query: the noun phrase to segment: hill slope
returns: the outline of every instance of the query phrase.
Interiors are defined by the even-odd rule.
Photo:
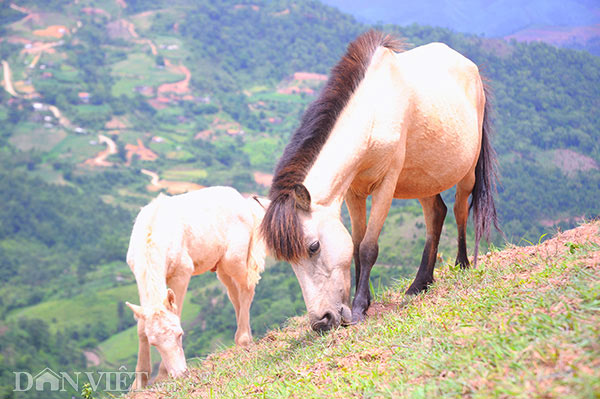
[[[600,313],[600,222],[596,221],[563,233],[539,245],[526,247],[513,247],[484,256],[480,269],[462,272],[446,265],[438,269],[435,283],[428,293],[406,300],[402,295],[409,281],[402,281],[395,289],[382,293],[369,310],[370,316],[364,324],[340,329],[321,335],[309,331],[306,317],[291,319],[287,327],[272,331],[248,350],[232,348],[211,355],[192,370],[192,376],[174,383],[156,386],[153,390],[131,394],[131,398],[177,397],[235,397],[256,396],[277,397],[528,397],[592,397],[600,391]]]

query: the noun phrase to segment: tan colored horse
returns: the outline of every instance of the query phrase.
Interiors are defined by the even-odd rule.
[[[277,257],[291,262],[302,289],[312,329],[325,330],[349,321],[350,265],[354,255],[356,271],[356,293],[352,306],[352,322],[362,320],[370,303],[369,276],[378,254],[378,238],[393,198],[419,198],[425,216],[427,235],[422,260],[415,279],[406,293],[414,294],[424,290],[432,283],[438,244],[446,212],[440,193],[456,185],[455,215],[458,227],[458,247],[457,264],[468,268],[465,234],[469,209],[468,198],[471,194],[476,236],[475,260],[480,239],[497,222],[493,194],[495,187],[495,155],[489,141],[489,106],[477,65],[444,44],[434,43],[403,52],[401,42],[372,30],[351,43],[346,54],[334,69],[320,96],[307,110],[276,168],[270,195],[271,202],[261,227],[268,246]],[[351,238],[341,221],[340,210],[344,198],[351,216],[352,232]],[[372,198],[371,213],[367,224],[366,201],[369,194]]]
[[[136,278],[141,306],[129,304],[138,322],[139,349],[135,380],[131,388],[136,389],[147,385],[151,371],[150,344],[158,349],[162,359],[157,379],[162,379],[169,375],[176,378],[187,370],[182,344],[183,331],[180,322],[182,308],[190,277],[210,271],[216,271],[219,280],[226,286],[229,297],[235,309],[238,327],[235,336],[235,343],[244,347],[252,341],[249,319],[249,310],[254,294],[254,290],[264,266],[266,251],[264,243],[257,231],[265,211],[257,198],[244,199],[235,189],[227,187],[211,187],[171,197],[160,195],[140,211],[133,228],[127,255],[127,261]]]

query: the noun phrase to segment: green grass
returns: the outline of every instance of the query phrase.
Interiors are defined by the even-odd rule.
[[[66,64],[61,64],[59,69],[56,69],[52,71],[54,78],[60,81],[70,83],[78,83],[81,79],[78,70],[71,66]]]
[[[20,309],[9,314],[8,320],[13,320],[21,317],[42,319],[49,324],[52,331],[59,331],[74,327],[82,327],[91,320],[96,324],[101,322],[110,330],[115,330],[117,319],[117,303],[127,301],[132,303],[139,304],[137,285],[131,284],[103,290],[93,284],[87,286],[87,294],[75,296],[71,298],[46,301],[40,304]],[[103,364],[111,366],[118,366],[125,365],[130,370],[134,369],[138,349],[137,336],[137,327],[133,326],[112,336],[98,345]],[[216,279],[203,289],[196,290],[185,297],[182,316],[183,327],[192,322],[199,313],[200,307],[191,301],[192,297],[204,294],[205,290],[220,284]],[[122,271],[123,265],[107,265],[106,268],[117,268]],[[153,357],[156,362],[160,359],[159,354],[153,350]],[[126,279],[130,279],[129,270],[122,273]],[[133,317],[129,309],[125,308],[126,316]],[[92,275],[88,277],[104,280],[101,275],[96,276]]]
[[[125,330],[113,335],[108,339],[100,343],[98,347],[104,364],[111,366],[118,366],[125,365],[129,370],[134,369],[136,356],[137,356],[138,344],[137,326],[133,326]]]
[[[192,371],[192,377],[156,387],[159,397],[183,398],[196,397],[339,398],[343,397],[410,398],[530,398],[597,398],[600,391],[600,267],[597,260],[600,255],[599,222],[585,226],[586,232],[572,230],[537,247],[523,248],[514,247],[487,257],[477,270],[461,271],[448,264],[437,268],[435,283],[427,293],[408,299],[402,296],[410,281],[405,279],[392,289],[379,294],[367,320],[360,325],[338,329],[322,335],[310,331],[306,317],[292,319],[285,328],[272,331],[249,350],[232,348],[210,356]]]
[[[27,122],[19,125],[17,129],[8,141],[22,151],[26,151],[35,150],[43,152],[48,152],[66,138],[67,134],[63,130],[54,128],[47,129],[41,124],[31,122]]]
[[[65,180],[63,176],[61,171],[54,169],[50,164],[46,163],[37,166],[35,170],[30,172],[32,175],[40,178],[48,183],[62,185],[68,185],[74,187],[73,184]]]
[[[275,92],[259,92],[252,95],[251,100],[252,102],[259,101],[289,102],[305,104],[309,103],[312,98],[308,97],[304,99],[301,95],[295,94],[283,94]]]
[[[193,182],[204,179],[209,175],[205,169],[172,169],[166,171],[162,174],[162,178],[167,180],[184,181],[189,181]]]
[[[68,134],[65,139],[61,141],[56,145],[55,145],[45,158],[46,161],[51,159],[60,158],[70,158],[75,163],[79,163],[84,161],[87,159],[92,157],[105,148],[105,145],[91,145],[89,141],[97,141],[97,135],[86,135]]]
[[[112,74],[118,80],[112,88],[112,92],[113,96],[119,96],[122,94],[133,96],[135,87],[140,86],[157,86],[164,83],[172,83],[182,80],[186,77],[182,74],[171,73],[165,69],[157,68],[155,58],[150,55],[142,53],[129,54],[128,58],[113,65]]]
[[[153,19],[159,11],[157,10],[156,12],[144,13],[133,15],[129,18],[134,24],[136,28],[136,32],[141,35],[143,33],[149,33],[145,31],[147,31],[151,28]],[[160,10],[160,13],[167,12],[169,10]]]
[[[117,303],[123,301],[138,302],[137,288],[135,284],[131,284],[100,291],[90,290],[85,294],[66,299],[51,300],[10,313],[8,319],[15,319],[21,317],[42,319],[48,323],[52,331],[63,330],[70,327],[81,327],[92,320],[96,323],[101,322],[113,331],[116,327],[117,319]]]

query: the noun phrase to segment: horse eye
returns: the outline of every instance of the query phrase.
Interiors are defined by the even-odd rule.
[[[320,247],[320,245],[319,241],[315,241],[309,245],[309,251],[310,255],[314,255],[315,253],[319,251]]]

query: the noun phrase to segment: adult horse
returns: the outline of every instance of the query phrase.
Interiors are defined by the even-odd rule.
[[[211,187],[171,197],[160,195],[140,211],[133,228],[126,260],[136,278],[141,306],[126,303],[132,310],[138,322],[139,351],[133,390],[145,386],[151,373],[150,345],[155,345],[162,358],[157,379],[163,379],[167,374],[177,378],[187,370],[182,344],[182,331],[180,319],[184,299],[191,276],[213,271],[225,286],[236,313],[237,329],[235,336],[235,343],[244,347],[252,341],[249,319],[249,312],[256,284],[264,267],[266,248],[258,230],[266,209],[257,198],[244,199],[235,189],[227,187]]]
[[[489,232],[491,223],[497,225],[493,194],[495,187],[495,154],[490,144],[489,104],[477,65],[444,44],[434,43],[403,52],[401,42],[379,32],[371,31],[362,35],[349,45],[347,53],[334,68],[318,99],[309,106],[277,165],[269,196],[272,200],[261,226],[267,245],[276,257],[290,262],[299,280],[313,330],[326,330],[349,320],[350,266],[353,254],[356,268],[356,293],[352,306],[353,322],[362,320],[370,303],[369,276],[378,254],[378,238],[393,198],[420,200],[424,212],[427,236],[422,259],[416,277],[406,294],[416,294],[432,283],[438,244],[447,209],[439,193],[456,185],[455,215],[458,227],[458,254],[456,262],[464,268],[469,266],[465,237],[469,208],[468,198],[471,193],[475,230],[475,263],[480,238]],[[340,208],[345,198],[351,219],[352,237],[341,223]],[[370,217],[366,221],[366,199],[370,194],[372,198]]]

